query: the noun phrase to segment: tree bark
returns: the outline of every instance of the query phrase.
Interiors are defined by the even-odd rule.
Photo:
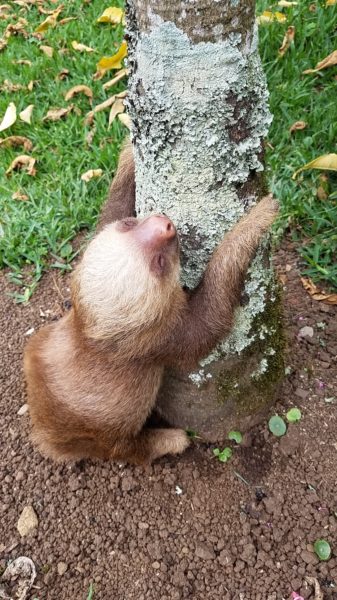
[[[266,192],[263,173],[263,140],[271,120],[267,102],[268,94],[258,52],[255,18],[255,2],[251,0],[127,0],[129,59],[131,72],[129,82],[129,104],[136,164],[136,205],[139,216],[153,211],[166,213],[177,224],[182,248],[182,284],[191,289],[199,282],[209,257],[227,230]],[[158,411],[173,425],[191,428],[210,440],[220,439],[232,427],[244,429],[258,420],[262,411],[273,398],[283,370],[283,339],[281,331],[280,302],[269,261],[269,244],[264,240],[250,268],[233,332],[193,373],[167,372],[158,400]]]

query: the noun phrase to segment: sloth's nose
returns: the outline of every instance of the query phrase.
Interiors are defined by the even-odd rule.
[[[148,227],[153,228],[153,231],[156,231],[157,235],[161,236],[163,239],[170,240],[176,236],[176,228],[172,222],[167,216],[163,215],[154,215],[148,218]]]
[[[169,218],[164,215],[152,215],[145,219],[138,225],[136,235],[139,236],[140,241],[155,248],[155,247],[159,247],[164,244],[175,238],[177,234],[175,226]]]

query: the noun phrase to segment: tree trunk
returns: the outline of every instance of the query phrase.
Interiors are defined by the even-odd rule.
[[[251,0],[127,0],[130,77],[129,82],[129,101],[136,165],[137,212],[141,215],[154,211],[166,213],[177,224],[182,248],[182,283],[191,289],[199,282],[209,257],[225,233],[257,199],[265,193],[263,170],[263,140],[271,120],[267,102],[268,94],[258,52],[255,18],[255,2]],[[233,332],[193,373],[167,372],[158,401],[158,411],[173,425],[191,428],[210,440],[220,439],[232,427],[244,429],[257,421],[274,396],[283,368],[283,345],[279,309],[280,304],[269,260],[269,244],[265,241],[261,246],[250,268]]]

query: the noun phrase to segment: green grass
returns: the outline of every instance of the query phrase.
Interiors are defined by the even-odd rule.
[[[11,128],[1,133],[1,138],[11,135],[24,135],[35,144],[31,155],[37,159],[37,173],[34,178],[23,172],[17,172],[6,178],[5,171],[16,156],[25,152],[22,148],[0,149],[0,204],[1,208],[0,267],[8,266],[13,274],[12,279],[26,290],[16,296],[18,300],[27,299],[46,265],[51,263],[65,269],[75,254],[70,242],[79,230],[93,228],[101,205],[106,196],[109,183],[115,168],[121,142],[127,130],[116,119],[109,130],[107,122],[108,111],[100,112],[95,119],[96,130],[91,146],[85,141],[89,129],[84,124],[85,115],[91,109],[88,100],[84,95],[75,96],[71,101],[82,113],[71,112],[65,119],[55,122],[44,122],[43,118],[50,108],[68,106],[63,94],[77,84],[87,84],[94,93],[94,106],[120,90],[126,85],[121,81],[111,90],[104,91],[102,83],[114,76],[114,70],[107,73],[103,80],[93,81],[92,77],[96,70],[96,64],[102,55],[113,55],[123,36],[121,25],[115,28],[109,25],[97,24],[96,20],[109,4],[94,0],[89,4],[76,0],[67,3],[59,18],[77,16],[76,20],[47,31],[42,42],[30,36],[26,39],[19,35],[10,37],[7,48],[0,53],[0,86],[6,78],[16,84],[26,85],[32,80],[38,81],[32,91],[0,92],[0,111],[1,119],[9,102],[15,102],[18,112],[30,104],[34,104],[32,124],[28,125],[18,120]],[[32,33],[45,18],[33,5],[29,11],[21,11],[13,2],[9,2],[15,14],[28,20],[27,32]],[[87,183],[81,182],[80,175],[91,168],[102,168],[104,175]],[[79,53],[71,48],[73,39],[96,49],[97,53]],[[51,60],[38,48],[42,44],[54,47],[54,55]],[[13,200],[11,195],[19,189],[29,197],[28,201]],[[64,67],[69,70],[68,78],[60,81],[57,76]],[[33,65],[16,65],[15,60],[29,59]],[[8,22],[14,20],[0,20],[0,38]],[[68,50],[65,54],[59,53],[60,48]]]
[[[291,177],[295,170],[320,155],[337,152],[337,67],[331,67],[316,74],[302,75],[305,69],[312,68],[321,60],[337,48],[337,6],[325,7],[325,1],[320,0],[316,3],[316,12],[309,12],[310,0],[299,0],[296,7],[280,9],[275,1],[272,5],[262,1],[258,1],[258,13],[271,6],[277,10],[282,10],[287,17],[287,24],[274,23],[260,26],[260,50],[270,90],[270,105],[274,118],[268,139],[272,147],[267,147],[266,157],[267,171],[271,189],[280,200],[282,208],[281,221],[283,227],[290,225],[294,239],[298,240],[299,250],[304,260],[304,272],[318,282],[337,287],[337,178],[335,174],[330,174],[327,182],[322,182],[328,193],[328,199],[318,200],[317,189],[322,183],[319,171],[308,171],[299,175],[294,182]],[[296,29],[295,41],[283,58],[278,56],[278,49],[281,45],[284,34],[289,25],[294,25]],[[290,134],[289,127],[298,120],[307,121],[307,129]]]
[[[104,55],[111,55],[123,37],[122,28],[96,24],[96,19],[111,2],[73,0],[67,3],[59,18],[75,16],[76,20],[47,31],[42,42],[34,37],[11,36],[7,47],[0,54],[0,86],[6,78],[15,84],[27,85],[32,79],[37,82],[32,91],[0,92],[0,113],[1,119],[9,102],[14,101],[19,112],[29,104],[34,104],[32,125],[18,121],[9,129],[0,134],[1,138],[11,135],[25,135],[35,144],[31,153],[37,160],[37,173],[34,178],[20,171],[7,178],[5,172],[13,159],[24,150],[0,148],[0,267],[10,267],[13,282],[18,284],[17,300],[28,300],[47,264],[66,271],[76,251],[71,242],[80,230],[92,231],[114,170],[125,128],[116,120],[108,130],[106,110],[95,117],[96,131],[91,145],[86,142],[87,128],[84,124],[85,115],[90,109],[88,99],[81,95],[71,101],[82,113],[71,112],[65,119],[54,123],[42,121],[49,108],[68,106],[63,94],[76,84],[87,84],[94,92],[94,106],[124,88],[124,81],[105,92],[101,84],[114,75],[112,71],[99,81],[92,80],[98,59]],[[336,80],[337,66],[313,75],[302,75],[302,71],[313,66],[337,47],[337,7],[325,7],[325,1],[319,0],[316,12],[309,12],[310,0],[299,0],[297,7],[281,9],[287,16],[287,24],[276,23],[260,26],[260,49],[269,84],[271,109],[274,115],[266,152],[267,172],[271,188],[282,204],[280,224],[283,229],[289,225],[303,259],[304,271],[316,281],[337,287],[337,177],[330,174],[328,181],[323,183],[330,196],[325,200],[318,200],[316,191],[321,182],[319,172],[309,171],[299,175],[296,181],[291,180],[292,173],[307,162],[322,154],[336,152],[337,126]],[[27,32],[32,33],[45,17],[33,6],[27,11],[9,1],[14,13],[27,19]],[[282,59],[277,56],[287,25],[296,26],[295,42]],[[89,168],[102,168],[105,175],[86,184],[79,177]],[[74,39],[96,49],[97,53],[91,54],[75,52],[70,45]],[[308,127],[291,135],[288,128],[296,120],[306,120]],[[41,44],[54,47],[53,59],[47,58],[39,48]],[[30,198],[26,201],[12,200],[12,194],[18,191],[25,193]],[[258,12],[277,5],[258,0]],[[56,76],[64,68],[69,69],[69,77],[61,82]],[[0,38],[8,22],[13,22],[13,18],[0,21]],[[31,60],[31,66],[14,64],[21,59]]]

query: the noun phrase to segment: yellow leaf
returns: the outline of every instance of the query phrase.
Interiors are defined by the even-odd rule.
[[[274,13],[270,11],[266,10],[261,15],[257,17],[257,20],[258,24],[270,23],[273,22],[278,21],[276,22],[282,23],[286,22],[286,16],[282,13],[277,11]]]
[[[91,180],[92,178],[96,178],[100,177],[103,173],[103,170],[101,169],[91,169],[81,175],[81,180],[87,182]]]
[[[323,69],[333,66],[337,64],[337,50],[335,50],[321,61],[318,63],[314,69],[308,69],[304,71],[303,70],[303,74],[307,74],[314,73]]]
[[[295,27],[293,26],[289,26],[286,31],[282,44],[278,51],[280,56],[283,56],[286,52],[294,40],[295,36]]]
[[[104,57],[98,62],[97,67],[99,70],[103,70],[118,69],[122,68],[122,61],[127,55],[127,44],[125,39],[116,53],[110,57]]]
[[[30,176],[35,176],[36,172],[35,167],[36,159],[27,155],[20,155],[14,159],[9,167],[6,172],[6,175],[8,175],[14,170],[25,169]]]
[[[96,51],[92,48],[83,44],[79,43],[76,41],[72,41],[71,44],[74,50],[76,50],[80,52],[87,52],[89,53],[94,52]]]
[[[59,15],[62,10],[62,7],[56,10],[51,14],[39,25],[35,31],[39,33],[46,31],[50,27],[54,28],[55,27],[57,23],[57,19]]]
[[[28,106],[25,109],[19,113],[19,116],[21,120],[29,124],[31,123],[31,118],[34,105],[32,104]]]
[[[106,9],[105,9],[101,16],[97,19],[98,24],[99,23],[109,23],[115,25],[117,25],[123,21],[123,25],[125,21],[124,17],[124,13],[122,9],[115,7],[110,7]]]
[[[289,130],[290,132],[291,133],[298,130],[302,130],[306,128],[307,127],[307,123],[303,121],[296,121],[298,122],[294,122],[292,126],[291,126]]]
[[[53,48],[49,46],[45,45],[40,45],[40,48],[44,54],[45,54],[50,58],[54,57],[53,56]]]
[[[278,6],[288,8],[286,7],[290,7],[298,5],[298,2],[295,1],[281,0],[278,2]]]
[[[293,174],[292,179],[296,178],[298,174],[304,170],[313,169],[329,170],[333,171],[337,171],[337,154],[331,153],[332,154],[323,155],[311,161],[299,169]]]
[[[85,94],[90,100],[91,101],[93,97],[93,93],[91,89],[88,86],[84,85],[76,85],[67,92],[65,96],[65,100],[68,101],[73,98],[74,95],[81,93]]]
[[[109,121],[108,126],[110,127],[111,124],[115,118],[119,113],[123,113],[125,109],[124,103],[122,99],[117,99],[112,106],[110,112],[109,117]]]
[[[131,119],[129,115],[125,113],[120,113],[119,115],[118,113],[118,118],[122,123],[124,125],[130,130],[131,128]]]
[[[328,6],[332,6],[337,4],[337,0],[326,0],[326,5],[325,3],[326,8]]]
[[[60,108],[50,109],[47,113],[43,120],[57,121],[64,117],[72,110],[73,106],[72,105],[66,108]]]
[[[6,110],[5,114],[0,125],[0,131],[4,131],[4,130],[9,128],[10,127],[15,123],[17,117],[16,108],[15,104],[12,101],[8,106]]]
[[[119,71],[114,78],[104,84],[103,85],[103,89],[107,90],[114,86],[114,85],[126,76],[128,72],[128,70],[124,68]]]
[[[27,152],[32,150],[33,146],[32,142],[27,138],[23,136],[9,136],[9,137],[2,139],[0,139],[0,146],[7,147],[12,147],[23,146],[25,151],[27,151]]]

